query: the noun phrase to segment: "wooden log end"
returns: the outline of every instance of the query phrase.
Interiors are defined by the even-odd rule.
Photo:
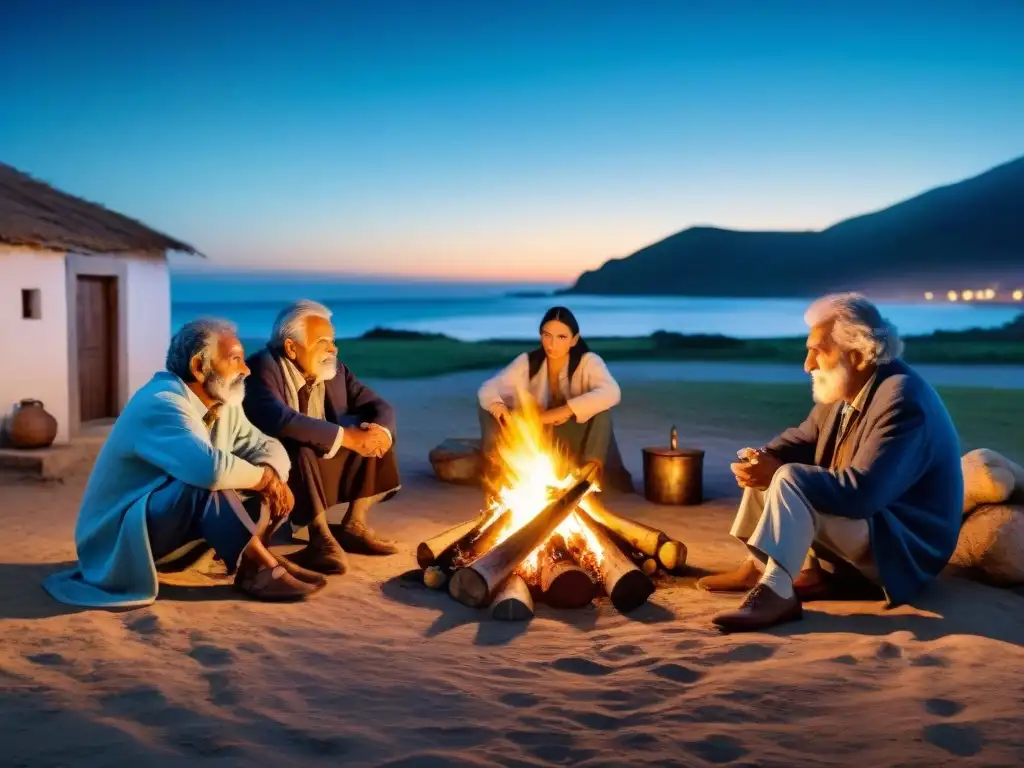
[[[659,566],[658,561],[653,558],[646,558],[641,562],[640,566],[643,573],[649,577],[655,574]]]
[[[681,542],[669,540],[660,545],[657,554],[657,558],[663,568],[667,571],[674,571],[685,565],[687,557],[687,548]]]
[[[585,571],[574,565],[564,569],[553,578],[544,593],[544,602],[554,608],[567,609],[581,608],[591,603],[597,592],[596,584]]]
[[[534,616],[534,601],[527,583],[520,575],[513,573],[505,582],[494,599],[491,610],[491,614],[494,619],[505,621],[526,621]]]
[[[440,568],[433,566],[429,566],[424,569],[423,578],[424,583],[428,588],[436,590],[441,588],[447,580],[447,574]]]
[[[628,613],[644,604],[655,590],[655,586],[649,576],[638,570],[630,570],[622,575],[618,580],[609,594],[609,598],[616,609],[623,613]]]
[[[416,553],[417,562],[420,568],[425,569],[433,565],[435,559],[434,554],[431,550],[430,546],[425,542],[423,542],[418,545]]]
[[[492,610],[492,617],[497,620],[506,621],[527,621],[533,618],[534,614],[532,607],[515,598],[506,598],[494,603]]]
[[[467,606],[476,608],[484,606],[489,598],[489,588],[485,578],[471,568],[460,568],[454,572],[449,582],[449,592],[455,600]]]

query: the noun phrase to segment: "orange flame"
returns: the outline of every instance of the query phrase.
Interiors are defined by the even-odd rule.
[[[573,485],[574,461],[556,445],[548,428],[542,423],[536,402],[525,392],[520,392],[518,398],[520,407],[511,413],[497,436],[495,448],[500,460],[498,477],[486,480],[493,496],[487,528],[508,510],[510,518],[495,541],[495,547],[529,522],[548,505],[557,494]],[[603,553],[599,542],[573,511],[555,531],[567,540],[574,534],[582,536],[598,565],[603,559]],[[546,544],[545,540],[525,558],[519,569],[526,576],[538,569],[540,555]],[[579,506],[590,512],[588,496],[584,496]],[[588,494],[600,489],[594,484]]]

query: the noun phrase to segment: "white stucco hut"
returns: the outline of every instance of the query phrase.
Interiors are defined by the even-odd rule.
[[[56,444],[69,442],[86,424],[115,418],[133,393],[163,366],[171,328],[168,251],[199,253],[189,245],[155,231],[134,220],[58,190],[0,162],[0,413],[5,421],[23,398],[39,399],[58,422]]]

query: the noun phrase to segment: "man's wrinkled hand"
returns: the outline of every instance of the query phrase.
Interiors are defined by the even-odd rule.
[[[782,466],[781,462],[769,453],[758,453],[749,460],[732,463],[730,467],[740,487],[764,490],[768,487],[777,470]]]
[[[262,494],[268,505],[271,517],[275,521],[285,518],[291,513],[295,503],[294,495],[288,485],[282,481],[275,472]]]
[[[359,426],[369,434],[368,441],[373,451],[368,455],[378,458],[382,457],[392,447],[392,439],[388,431],[380,425],[373,423],[364,423]]]

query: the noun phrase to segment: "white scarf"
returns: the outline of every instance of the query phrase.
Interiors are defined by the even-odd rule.
[[[294,363],[284,355],[278,358],[285,384],[285,393],[289,407],[299,412],[298,390],[307,384],[305,378]],[[317,378],[311,385],[307,409],[305,415],[318,419],[325,419],[325,383]]]

